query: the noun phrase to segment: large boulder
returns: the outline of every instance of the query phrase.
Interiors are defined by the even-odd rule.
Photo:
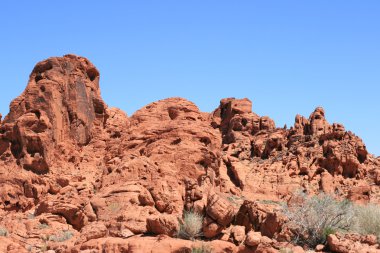
[[[380,251],[379,244],[377,244],[376,236],[362,236],[355,234],[348,234],[344,235],[340,234],[332,234],[327,237],[327,244],[329,248],[332,252],[339,253],[348,253],[352,252],[365,253],[374,253]]]

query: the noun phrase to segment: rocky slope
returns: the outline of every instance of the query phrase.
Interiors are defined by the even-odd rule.
[[[8,235],[0,237],[0,252],[89,252],[190,252],[196,242],[178,239],[179,220],[185,210],[194,210],[204,215],[203,226],[203,240],[209,241],[214,252],[275,252],[287,248],[297,252],[304,252],[303,248],[290,244],[291,237],[276,203],[288,201],[294,191],[301,190],[309,194],[315,194],[321,191],[362,203],[380,203],[380,160],[368,153],[361,139],[345,129],[342,124],[327,122],[323,108],[318,108],[307,118],[297,114],[293,128],[277,128],[273,120],[266,116],[260,116],[252,112],[252,103],[247,99],[226,98],[221,100],[219,107],[213,113],[203,113],[191,102],[181,98],[170,98],[149,104],[129,117],[119,109],[107,107],[100,95],[98,70],[87,59],[73,55],[61,57],[50,58],[37,64],[33,70],[25,91],[10,104],[10,112],[0,123],[0,232]],[[335,235],[329,238],[330,250],[337,252],[356,252],[353,246],[372,252],[380,251],[374,238]]]

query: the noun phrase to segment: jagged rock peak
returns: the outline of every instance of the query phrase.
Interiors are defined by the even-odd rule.
[[[211,115],[212,127],[220,129],[223,135],[223,143],[230,143],[234,142],[238,139],[244,138],[240,133],[255,134],[262,130],[271,130],[275,129],[275,124],[273,120],[267,116],[261,117],[252,111],[252,103],[249,99],[245,98],[241,99],[229,98],[225,98],[220,101],[220,105]]]

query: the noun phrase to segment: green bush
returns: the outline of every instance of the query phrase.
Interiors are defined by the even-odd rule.
[[[180,221],[180,228],[178,234],[179,237],[183,239],[192,240],[196,239],[196,238],[201,236],[202,232],[203,216],[200,214],[196,212],[192,211],[186,211],[183,216],[183,221]]]
[[[284,206],[284,213],[288,219],[287,225],[295,235],[294,239],[295,243],[308,246],[312,248],[319,244],[324,244],[328,235],[340,231],[348,231],[352,225],[353,215],[354,217],[353,205],[348,200],[340,201],[336,200],[332,197],[323,193],[313,197],[309,197],[302,193],[298,193],[294,196],[297,201],[289,206]]]

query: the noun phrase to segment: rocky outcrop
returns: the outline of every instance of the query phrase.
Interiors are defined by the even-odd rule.
[[[70,55],[48,59],[37,64],[31,74],[26,90],[10,104],[10,112],[3,120],[0,114],[0,229],[7,230],[7,237],[0,237],[0,251],[13,252],[53,250],[57,252],[93,252],[97,251],[130,252],[190,252],[195,247],[203,247],[202,243],[176,239],[185,210],[196,212],[203,217],[201,239],[207,239],[214,252],[277,252],[284,249],[304,253],[302,248],[291,244],[291,235],[284,225],[285,219],[281,214],[281,206],[295,190],[302,189],[305,193],[316,194],[321,191],[363,203],[380,201],[380,160],[368,153],[362,140],[337,123],[329,124],[324,111],[320,106],[307,118],[297,114],[293,128],[276,128],[274,121],[267,116],[260,116],[252,111],[252,102],[248,99],[225,98],[221,100],[219,107],[212,113],[202,113],[194,103],[181,98],[169,98],[152,103],[142,108],[130,117],[117,108],[108,108],[100,96],[99,72],[86,58]],[[344,250],[354,241],[364,245],[369,243],[361,237],[329,236],[329,247]]]
[[[264,236],[274,239],[288,239],[291,237],[285,233],[288,232],[284,229],[284,225],[287,219],[280,213],[280,207],[276,204],[264,204],[257,202],[245,201],[241,206],[236,216],[236,223],[245,227],[246,231],[258,231]]]
[[[309,193],[316,193],[322,190],[330,193],[336,192],[355,200],[350,191],[354,185],[366,184],[364,179],[374,172],[371,168],[376,167],[372,159],[368,159],[369,155],[361,139],[350,132],[347,132],[342,124],[335,123],[331,125],[327,122],[324,109],[318,106],[308,119],[300,115],[296,116],[294,126],[289,129],[275,127],[272,121],[267,117],[261,117],[251,112],[251,102],[245,98],[241,100],[231,98],[222,100],[218,109],[213,112],[211,117],[213,127],[218,128],[223,136],[223,159],[230,181],[243,190],[243,196],[255,195],[260,198],[274,200],[279,200],[283,199],[296,189],[303,188]],[[361,195],[371,195],[370,198],[378,200],[378,193],[366,191],[368,192]],[[336,181],[335,177],[342,178]],[[333,180],[326,173],[332,176]]]
[[[2,134],[2,140],[8,142],[12,154],[23,167],[36,173],[47,173],[55,158],[55,148],[61,143],[83,146],[90,142],[96,125],[104,124],[106,114],[106,107],[100,95],[99,82],[99,71],[87,59],[71,55],[67,55],[61,58],[50,58],[37,64],[30,75],[29,82],[23,94],[13,100],[10,106],[10,112],[3,121]]]
[[[362,253],[366,252],[367,253],[371,253],[380,252],[380,248],[376,237],[371,235],[367,236],[362,236],[355,234],[347,234],[345,235],[338,234],[334,235],[328,235],[328,245],[329,249],[333,252],[340,253],[346,253],[355,252]]]

